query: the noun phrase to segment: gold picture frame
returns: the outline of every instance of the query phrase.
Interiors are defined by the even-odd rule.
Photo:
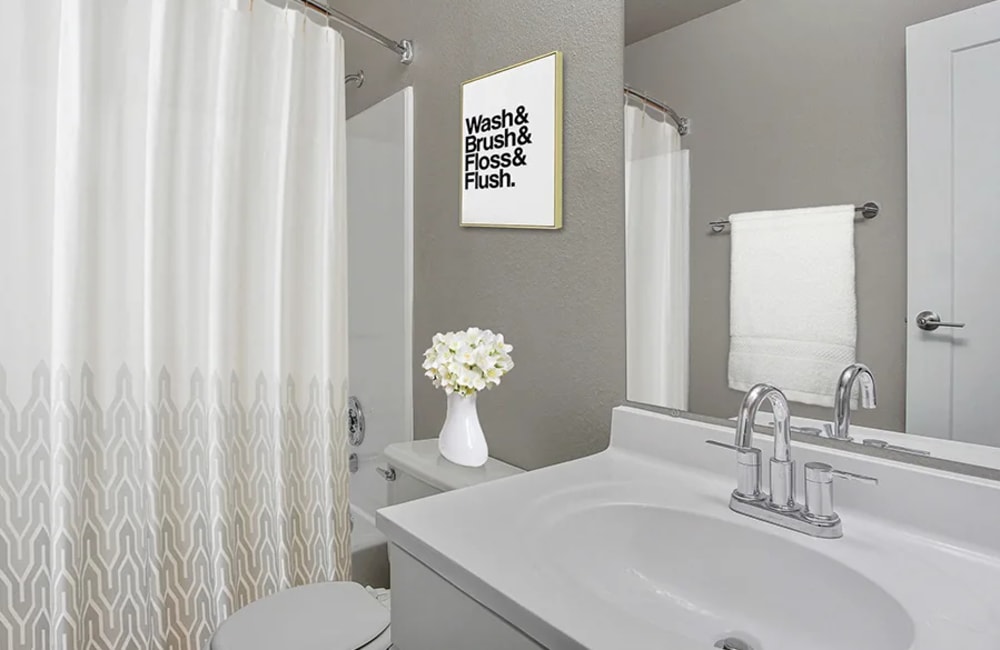
[[[557,230],[562,228],[563,190],[563,56],[561,51],[552,51],[463,82],[460,93],[460,142],[464,143],[466,135],[466,91],[471,85],[540,61],[551,58],[554,66],[553,139],[553,181],[552,186],[553,194],[552,205],[553,213],[551,221],[539,224],[514,222],[500,223],[491,223],[478,221],[465,221],[465,193],[467,189],[463,184],[463,178],[467,172],[463,158],[468,154],[463,150],[462,174],[459,180],[459,225],[464,228],[499,228],[522,229]]]

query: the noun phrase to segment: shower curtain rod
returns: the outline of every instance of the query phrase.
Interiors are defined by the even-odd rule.
[[[678,135],[683,136],[688,135],[690,123],[688,118],[681,117],[674,110],[664,103],[652,98],[644,93],[626,85],[624,88],[624,93],[636,98],[668,115],[677,125]]]
[[[410,64],[413,60],[414,55],[413,44],[410,39],[404,39],[400,41],[393,40],[345,14],[329,7],[317,0],[301,0],[304,4],[320,12],[330,19],[343,25],[361,34],[398,54],[402,64]]]

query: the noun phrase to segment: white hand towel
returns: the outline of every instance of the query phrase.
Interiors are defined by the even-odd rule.
[[[733,214],[731,218],[730,348],[728,377],[730,388],[745,391],[756,383],[767,382],[783,390],[788,399],[807,404],[832,406],[838,375],[856,359],[857,318],[856,313],[853,205]]]

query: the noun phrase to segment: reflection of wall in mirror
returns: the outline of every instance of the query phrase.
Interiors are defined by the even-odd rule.
[[[691,153],[691,274],[690,411],[729,418],[737,411],[741,394],[726,387],[729,345],[729,238],[709,235],[707,222],[745,211],[876,201],[883,207],[878,219],[856,224],[858,312],[858,359],[871,366],[879,382],[879,408],[855,413],[854,421],[867,426],[902,430],[905,410],[906,206],[905,26],[981,4],[986,0],[856,0],[822,3],[793,0],[745,0],[626,47],[625,82],[666,101],[692,121],[692,131],[683,141]],[[795,404],[796,415],[829,420],[829,409]]]

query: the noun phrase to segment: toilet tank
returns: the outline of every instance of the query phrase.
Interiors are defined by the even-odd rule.
[[[384,451],[390,469],[394,470],[395,478],[389,482],[388,500],[390,505],[400,504],[408,501],[521,473],[523,470],[490,457],[482,467],[474,468],[457,465],[443,458],[439,453],[437,438],[388,445]]]

